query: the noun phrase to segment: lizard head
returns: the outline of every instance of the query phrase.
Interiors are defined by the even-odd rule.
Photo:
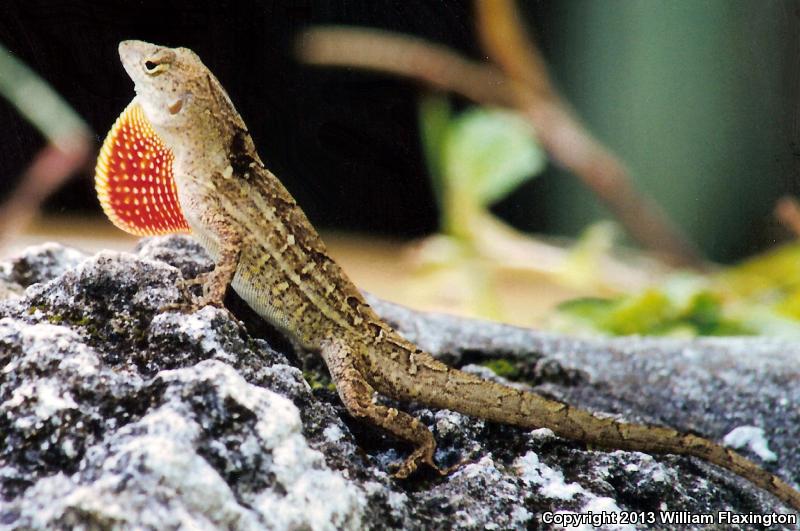
[[[186,48],[169,48],[148,43],[143,41],[128,40],[119,43],[119,55],[124,68],[135,84],[136,98],[149,122],[168,144],[187,124],[206,121],[210,102],[213,101],[212,87],[216,81],[194,52]]]

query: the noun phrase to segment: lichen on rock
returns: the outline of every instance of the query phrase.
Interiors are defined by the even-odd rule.
[[[465,460],[465,465],[444,479],[426,471],[402,482],[390,478],[390,467],[409,449],[367,423],[351,419],[327,385],[308,386],[302,372],[327,382],[322,365],[307,367],[275,332],[243,325],[251,317],[233,296],[230,305],[236,315],[210,306],[188,315],[162,309],[181,298],[176,281],[208,270],[214,265],[189,237],[170,237],[143,240],[135,254],[103,252],[91,257],[54,245],[31,249],[0,267],[0,280],[20,288],[0,304],[0,527],[13,529],[88,528],[371,529],[521,529],[541,526],[542,511],[650,510],[787,512],[786,508],[742,479],[695,459],[624,452],[594,451],[577,442],[561,440],[545,429],[528,431],[412,404],[393,404],[415,413],[434,433],[439,445],[436,458],[445,465]],[[519,372],[538,391],[586,408],[618,415],[627,420],[662,423],[719,439],[738,426],[757,426],[777,459],[762,464],[791,482],[800,480],[800,456],[796,442],[800,436],[800,347],[763,339],[692,341],[633,339],[583,340],[445,316],[424,315],[375,300],[375,307],[413,341],[458,365],[502,359],[534,369]]]

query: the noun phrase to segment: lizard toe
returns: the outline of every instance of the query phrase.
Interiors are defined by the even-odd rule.
[[[169,303],[159,307],[158,311],[161,313],[167,312],[192,313],[198,310],[204,306],[204,304],[198,304],[196,299],[194,299],[189,302],[183,301],[181,302]]]
[[[392,476],[397,479],[405,479],[409,477],[416,469],[416,464],[413,465],[413,467],[409,466],[407,462],[400,464],[394,464],[391,468],[397,469],[392,472]]]

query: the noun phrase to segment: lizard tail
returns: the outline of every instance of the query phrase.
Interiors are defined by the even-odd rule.
[[[520,402],[527,402],[523,409],[533,406],[535,411],[546,411],[540,416],[534,413],[531,421],[512,423],[526,427],[534,427],[541,421],[560,437],[578,440],[600,447],[652,453],[685,455],[697,457],[733,472],[772,494],[796,510],[800,511],[800,492],[775,475],[768,472],[758,465],[734,451],[705,438],[659,426],[625,423],[606,417],[600,417],[560,402],[549,400],[532,393],[522,393]]]
[[[739,454],[708,439],[663,427],[621,422],[608,417],[599,416],[558,401],[547,399],[537,394],[490,382],[444,365],[422,352],[418,352],[408,358],[395,358],[403,368],[397,367],[386,374],[392,381],[378,377],[375,383],[379,391],[387,384],[396,395],[408,393],[408,398],[418,400],[436,407],[445,408],[492,421],[528,428],[547,427],[560,437],[580,441],[597,447],[652,453],[685,455],[697,457],[733,472],[772,494],[796,510],[800,511],[800,492],[779,478]],[[392,363],[384,358],[383,368]]]
[[[483,416],[490,420],[531,428],[545,426],[561,437],[580,441],[600,447],[652,453],[687,455],[697,457],[733,472],[772,494],[796,510],[800,510],[800,493],[780,478],[739,454],[708,439],[659,426],[625,423],[606,417],[601,417],[558,401],[550,400],[533,393],[511,389],[494,383],[490,388],[501,407],[484,410]],[[465,407],[466,414],[472,407]]]

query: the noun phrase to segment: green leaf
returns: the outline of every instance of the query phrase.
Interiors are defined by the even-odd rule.
[[[800,245],[793,242],[769,250],[759,255],[746,259],[741,263],[725,270],[717,278],[724,287],[739,296],[756,299],[769,298],[775,293],[790,292],[800,288]]]
[[[611,299],[598,298],[592,297],[586,297],[566,301],[561,303],[557,307],[557,311],[576,317],[587,320],[595,324],[606,317],[615,307],[616,301]]]
[[[663,292],[653,289],[648,289],[637,295],[622,299],[610,313],[600,323],[601,329],[606,330],[613,334],[619,335],[648,334],[668,320],[671,316],[673,310],[669,300]]]
[[[475,108],[465,112],[452,121],[444,142],[443,172],[448,186],[454,189],[446,193],[468,194],[480,206],[487,206],[503,198],[521,183],[541,172],[545,166],[546,160],[545,154],[536,141],[530,125],[517,115],[507,111],[493,109]]]
[[[664,335],[686,337],[732,335],[752,335],[756,329],[741,320],[728,315],[719,296],[711,291],[697,288],[690,293],[691,280],[678,276],[668,279],[662,289],[650,288],[638,293],[614,299],[579,299],[562,303],[558,308],[561,315],[588,325],[594,330],[614,335]]]

